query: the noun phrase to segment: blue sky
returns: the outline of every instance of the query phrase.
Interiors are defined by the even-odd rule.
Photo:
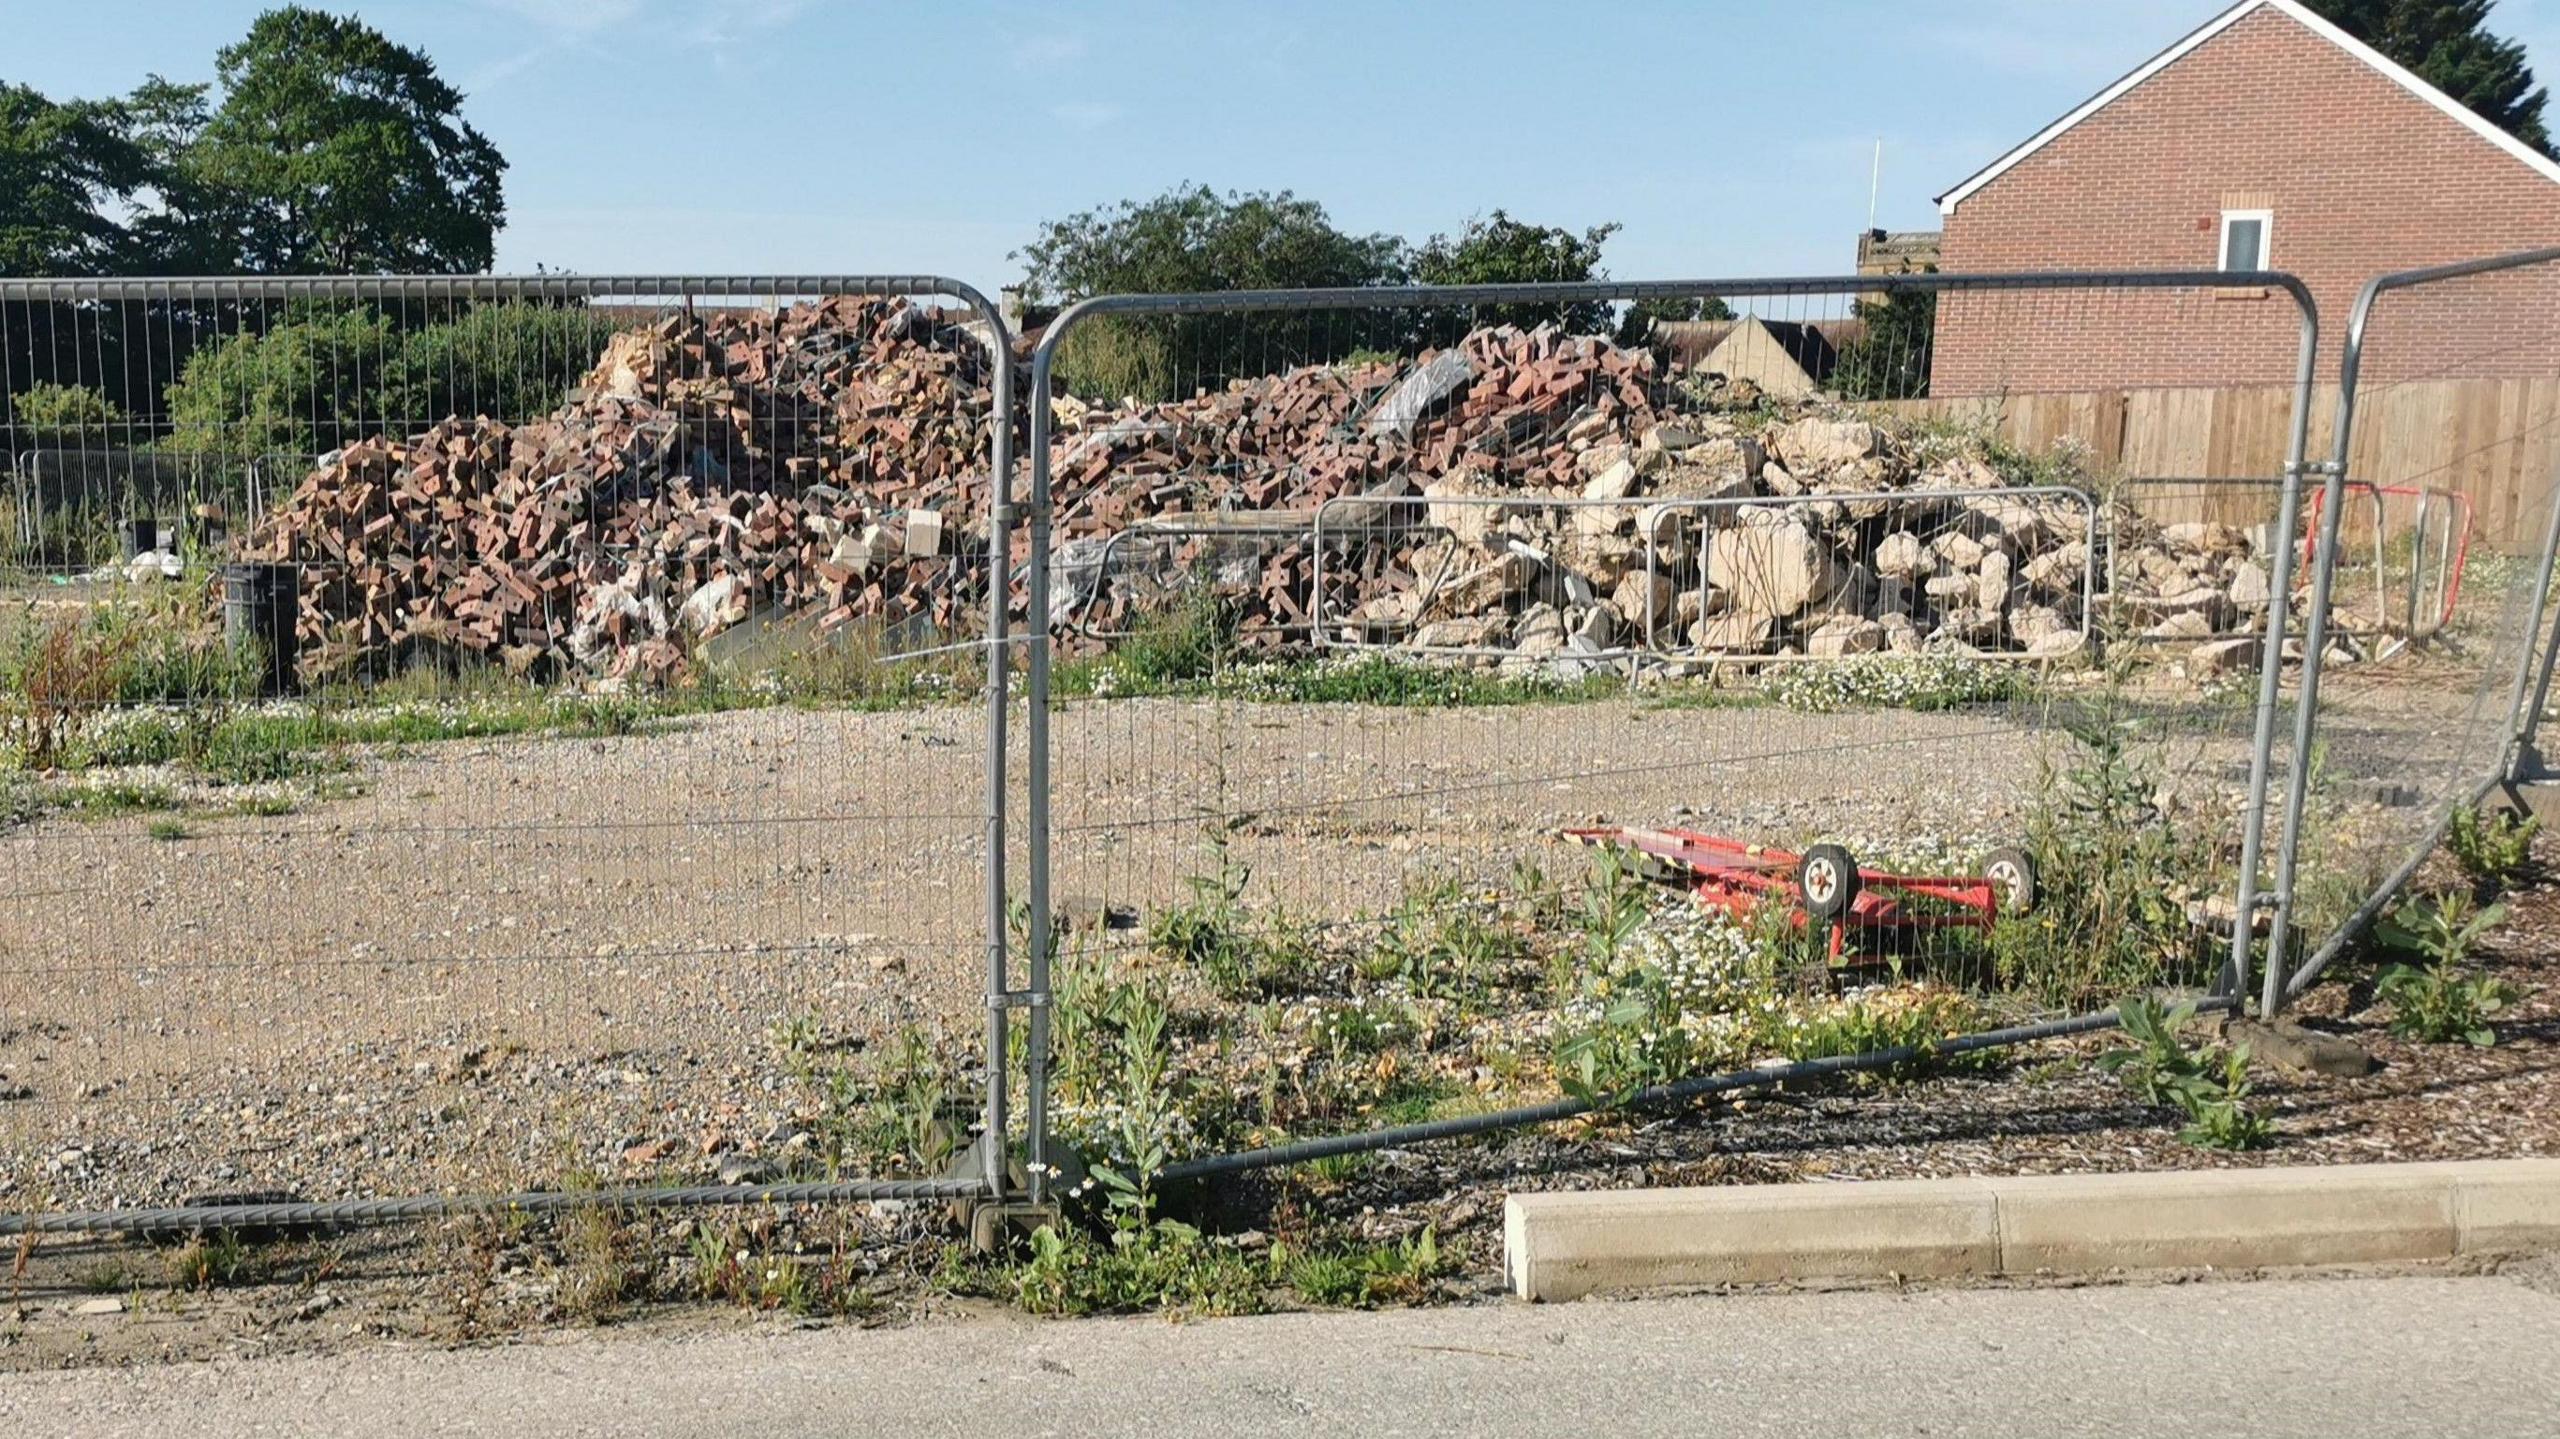
[[[993,289],[1019,272],[1008,256],[1046,218],[1194,179],[1224,188],[1288,188],[1322,200],[1345,227],[1426,236],[1498,206],[1542,223],[1623,222],[1606,262],[1622,278],[1846,271],[1867,212],[1872,145],[1886,145],[1880,224],[1934,228],[1933,197],[2219,9],[2214,0],[1662,0],[1181,3],[989,3],[967,0],[375,0],[358,12],[398,40],[425,48],[469,97],[466,113],[512,161],[499,267],[626,271],[941,270]],[[0,0],[0,76],[61,96],[122,92],[153,71],[196,80],[262,6],[213,0]],[[2539,72],[2560,80],[2560,0],[2503,0],[2493,23],[2526,42]]]

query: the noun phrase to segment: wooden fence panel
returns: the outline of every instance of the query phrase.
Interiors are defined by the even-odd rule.
[[[2475,507],[2478,542],[2513,551],[2537,543],[2560,465],[2560,378],[2421,381],[2377,387],[2363,395],[2350,473],[2356,480],[2457,491]],[[2084,447],[2099,477],[2220,479],[2281,476],[2292,416],[2292,391],[2283,385],[2221,388],[2129,389],[1886,402],[1870,408],[1898,415],[1993,425],[2004,443],[2040,454],[2069,439]],[[2224,499],[2199,488],[2176,517],[2242,519],[2257,502],[2239,491]],[[2330,454],[2334,390],[2316,395],[2309,450],[2315,460]]]

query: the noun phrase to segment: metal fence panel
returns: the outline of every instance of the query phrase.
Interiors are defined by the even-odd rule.
[[[1029,1070],[1035,1165],[1052,1153],[1045,1125],[1126,1163],[1162,1148],[1177,1174],[1214,1171],[1220,1146],[1298,1158],[1396,1142],[1395,1108],[1458,1103],[1530,1120],[1585,1108],[1535,1061],[1514,1084],[1501,1071],[1581,1020],[1550,899],[1567,829],[1602,823],[1718,830],[1787,847],[1845,839],[1885,867],[1968,868],[2008,839],[2097,716],[2139,729],[2199,884],[2177,899],[2191,940],[2149,978],[2211,985],[2244,968],[2269,783],[2288,606],[2267,606],[2254,635],[2231,587],[2255,564],[2270,595],[2291,592],[2298,472],[2257,476],[2279,509],[2257,538],[2220,526],[2144,585],[2107,582],[2096,489],[2128,477],[2090,472],[2071,434],[2020,447],[1997,424],[2004,397],[2073,380],[2001,370],[1999,336],[2147,326],[2163,337],[2240,322],[2221,275],[2040,276],[1467,287],[1103,298],[1051,322],[1033,359],[1030,613],[1052,621],[1032,646],[1027,854],[1034,1008]],[[1228,1094],[1215,1135],[1189,1131],[1093,1067],[1134,1013],[1177,1034],[1170,1072]],[[1999,689],[1924,711],[1822,688],[1865,653],[1909,648],[1964,674],[2001,668]],[[2158,619],[2202,586],[2215,623],[2126,683],[2092,663],[2091,619],[2129,608]],[[2306,295],[2285,276],[2251,278],[2296,301],[2275,344],[2237,344],[2232,386],[2288,386],[2297,466],[2316,331]],[[1961,309],[1964,355],[1932,357],[1925,308]],[[1378,1025],[1428,1027],[1427,1042],[1378,1044]],[[2094,1008],[2105,980],[2090,980],[2058,1007]],[[1832,965],[1811,955],[1802,983],[1832,987]],[[1470,973],[1451,945],[1503,955]],[[1771,678],[1792,657],[1813,681]]]
[[[18,478],[16,546],[0,561],[7,759],[0,773],[0,1205],[58,1225],[66,1213],[257,1195],[407,1213],[395,1196],[545,1192],[698,1203],[762,1184],[901,1175],[899,1194],[988,1189],[1001,1165],[924,1190],[974,1128],[1005,1128],[1005,583],[1012,363],[1002,321],[974,289],[929,276],[0,281],[0,441]],[[947,1067],[978,1093],[926,1082]]]
[[[2462,454],[2445,459],[2434,405],[2401,405],[2445,385],[2551,372],[2560,362],[2560,334],[2548,321],[2560,304],[2560,251],[2537,251],[2381,276],[2366,286],[2350,324],[2331,459],[2312,505],[2318,547],[2297,741],[2322,759],[2299,774],[2288,800],[2279,887],[2294,894],[2276,937],[2293,966],[2288,981],[2271,969],[2261,1001],[2270,1011],[2306,989],[2406,886],[2441,840],[2452,815],[2510,776],[2539,716],[2538,676],[2549,667],[2552,548],[2560,539],[2560,487],[2549,472],[2544,421],[2520,409],[2467,432]],[[2458,469],[2470,484],[2493,475],[2513,544],[2474,548],[2468,497],[2446,493],[2445,479]]]

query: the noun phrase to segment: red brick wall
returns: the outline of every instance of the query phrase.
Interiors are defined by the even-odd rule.
[[[2272,268],[2299,276],[2312,290],[2322,322],[2322,374],[2334,378],[2344,333],[2360,286],[2382,272],[2560,244],[2560,186],[2289,16],[2269,8],[2251,14],[2090,116],[1965,200],[1947,217],[1943,267],[1951,272],[2081,269],[2216,269],[2222,210],[2272,209]],[[2298,314],[2279,291],[2257,299],[2222,290],[2160,293],[1948,294],[1941,303],[1932,388],[1943,396],[2098,388],[2276,383],[2290,378],[2298,350]],[[2378,380],[2560,374],[2560,266],[2385,302],[2371,333],[2367,373]]]

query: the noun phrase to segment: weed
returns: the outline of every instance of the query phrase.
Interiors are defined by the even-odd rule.
[[[2455,966],[2394,964],[2385,968],[2376,980],[2376,994],[2394,1008],[2390,1029],[2402,1037],[2425,1043],[2462,1042],[2485,1049],[2497,1041],[2491,1017],[2515,1003],[2520,996],[2513,987],[2494,977],[2461,973]]]
[[[253,1274],[253,1253],[235,1232],[227,1229],[194,1238],[165,1255],[165,1267],[172,1289],[207,1291],[244,1282]]]
[[[1103,1241],[1073,1227],[1043,1226],[1031,1235],[1029,1254],[1005,1275],[1011,1297],[1027,1312],[1044,1315],[1072,1315],[1157,1309],[1180,1315],[1225,1316],[1255,1313],[1265,1308],[1266,1275],[1241,1252],[1213,1241],[1188,1226],[1160,1220],[1142,1229],[1120,1231]]]
[[[164,842],[182,841],[192,837],[193,832],[184,820],[166,816],[152,819],[145,830],[151,839]]]
[[[1211,872],[1186,877],[1187,900],[1158,911],[1149,921],[1149,946],[1158,957],[1195,968],[1214,995],[1234,1003],[1286,992],[1302,985],[1316,965],[1317,954],[1308,930],[1277,911],[1258,921],[1243,901],[1251,870],[1234,857],[1223,832],[1213,832],[1208,839],[1216,860]]]
[[[650,1274],[641,1251],[640,1232],[615,1210],[599,1206],[574,1209],[564,1218],[560,1260],[555,1269],[555,1301],[563,1312],[586,1323],[602,1324],[616,1318],[627,1305],[647,1297]]]
[[[2503,809],[2485,817],[2477,808],[2465,806],[2455,809],[2445,843],[2465,874],[2476,882],[2501,885],[2522,871],[2529,860],[2532,842],[2539,830],[2539,817],[2522,819]]]
[[[2111,688],[2086,707],[2061,718],[2071,747],[2066,761],[2046,761],[2038,794],[2027,815],[2025,846],[2038,877],[2039,902],[2030,913],[2001,916],[1989,934],[1994,966],[2001,982],[2054,1006],[2079,1009],[2112,994],[2144,990],[2180,977],[2182,965],[2193,964],[2194,930],[2180,896],[2214,891],[2221,883],[2175,826],[2160,821],[2158,766],[2121,691]]]
[[[1520,937],[1502,924],[1494,898],[1470,896],[1463,884],[1450,877],[1408,886],[1396,910],[1386,920],[1373,946],[1355,963],[1360,975],[1373,982],[1397,982],[1421,998],[1474,999],[1491,978],[1525,951]]]
[[[1434,1228],[1426,1226],[1413,1236],[1380,1244],[1312,1249],[1298,1254],[1276,1246],[1271,1266],[1306,1303],[1328,1307],[1373,1307],[1381,1304],[1414,1303],[1425,1297],[1432,1283],[1446,1268]]]
[[[2179,1138],[2199,1147],[2241,1151],[2263,1147],[2273,1141],[2273,1125],[2248,1104],[2248,1047],[2189,1049],[2180,1033],[2196,1014],[2193,1001],[2166,1010],[2149,998],[2127,998],[2117,1006],[2120,1023],[2132,1046],[2103,1053],[2096,1059],[2100,1067],[2115,1074],[2149,1106],[2176,1108],[2189,1119]]]
[[[2473,947],[2482,935],[2504,921],[2507,911],[2502,902],[2475,909],[2470,899],[2457,891],[2435,896],[2417,896],[2404,901],[2375,923],[2375,936],[2389,948],[2418,956],[2423,962],[2440,969],[2459,967],[2467,962]]]

